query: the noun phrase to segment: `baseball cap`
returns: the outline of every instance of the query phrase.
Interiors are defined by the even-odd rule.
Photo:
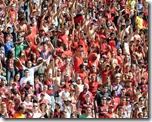
[[[77,77],[77,80],[81,80],[81,77]]]
[[[44,42],[49,41],[49,39],[50,38],[46,37],[44,38]]]
[[[59,106],[61,109],[61,104],[59,102],[55,102],[55,104]]]
[[[107,56],[106,55],[102,55],[102,58],[107,58]]]
[[[63,42],[62,39],[57,39],[57,42],[61,42],[62,43]]]
[[[27,81],[27,83],[29,86],[33,86],[30,81]]]

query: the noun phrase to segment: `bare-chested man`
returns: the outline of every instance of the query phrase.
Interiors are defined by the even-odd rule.
[[[79,95],[83,90],[84,85],[82,83],[82,79],[79,77],[78,77],[75,84],[74,83],[76,92],[76,97],[80,96]]]

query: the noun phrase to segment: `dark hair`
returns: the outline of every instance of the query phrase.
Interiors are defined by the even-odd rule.
[[[14,81],[16,76],[17,75],[19,74],[21,76],[19,72],[17,72],[14,77]],[[20,78],[19,81],[21,78],[20,76]]]
[[[17,111],[23,110],[25,107],[23,105],[19,105],[17,109]]]
[[[25,99],[29,94],[27,91],[25,94]]]
[[[144,107],[143,106],[142,111],[146,110],[146,107]]]
[[[17,90],[13,88],[12,90],[11,88],[11,92],[15,95],[19,94],[18,93]]]
[[[24,72],[29,71],[28,69],[25,69]]]
[[[114,95],[116,91],[117,90],[112,90],[111,95],[114,96]]]
[[[80,67],[80,69],[83,68],[84,64],[81,64]]]

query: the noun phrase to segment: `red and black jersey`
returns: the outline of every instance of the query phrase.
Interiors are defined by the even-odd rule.
[[[98,110],[99,116],[99,118],[104,118],[105,114],[108,113],[108,105],[101,105],[103,106],[99,106]]]
[[[84,103],[83,101],[80,105],[81,110],[82,108],[81,114],[85,114],[86,112],[86,108],[90,107],[93,111],[94,109],[94,107],[92,103],[90,102],[91,103],[86,103],[86,100]]]

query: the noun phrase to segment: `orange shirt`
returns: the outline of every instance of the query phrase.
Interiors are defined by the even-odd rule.
[[[37,33],[38,35],[38,26],[36,25],[32,26],[31,27],[31,32],[32,34],[30,35],[35,36]]]
[[[8,12],[10,16],[11,21],[14,23],[16,18],[17,13],[15,11],[11,10],[8,11]]]
[[[80,57],[76,57],[74,63],[74,68],[76,72],[80,70],[80,66],[83,62],[83,60],[82,56]]]
[[[13,116],[13,118],[26,118],[24,114],[15,113]]]

